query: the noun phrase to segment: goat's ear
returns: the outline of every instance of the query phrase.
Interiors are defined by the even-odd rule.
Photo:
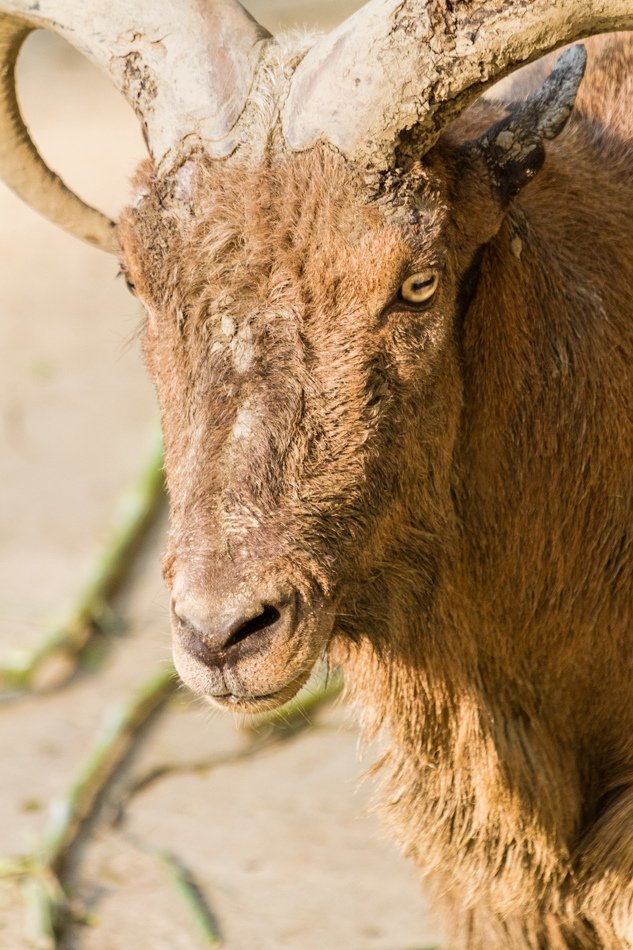
[[[471,148],[483,158],[489,169],[493,185],[497,191],[504,205],[511,201],[542,167],[545,157],[544,142],[558,136],[565,126],[573,108],[578,88],[584,74],[586,62],[585,46],[577,45],[568,49],[559,57],[553,70],[540,88],[524,102],[515,105],[510,113],[472,143]]]

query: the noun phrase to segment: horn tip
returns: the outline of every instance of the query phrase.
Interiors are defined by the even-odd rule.
[[[554,72],[565,71],[569,77],[574,76],[578,76],[578,83],[584,74],[587,61],[587,52],[584,44],[578,43],[564,50],[555,62]]]

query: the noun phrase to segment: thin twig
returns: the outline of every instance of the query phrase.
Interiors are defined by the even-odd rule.
[[[55,810],[52,825],[41,849],[40,856],[42,863],[57,873],[61,871],[69,850],[77,838],[83,824],[91,815],[98,798],[118,768],[136,743],[142,730],[153,716],[160,711],[178,688],[175,670],[171,666],[167,666],[145,683],[132,698],[130,702],[112,711],[106,719],[102,733],[98,736],[79,777],[65,798]]]
[[[12,876],[26,879],[30,929],[39,947],[55,947],[57,937],[69,912],[69,906],[63,887],[63,873],[71,852],[87,822],[93,817],[103,792],[119,768],[138,742],[146,726],[163,708],[179,686],[172,666],[157,673],[137,691],[129,702],[115,709],[107,716],[102,732],[98,737],[78,778],[65,797],[55,806],[51,827],[37,853],[30,857],[3,862],[0,866],[0,876]]]
[[[205,944],[210,947],[219,948],[222,942],[217,922],[200,889],[190,873],[171,852],[161,850],[156,852],[160,861],[184,902],[186,907],[193,919]]]
[[[255,717],[253,723],[245,727],[250,738],[242,748],[216,754],[200,759],[187,762],[159,764],[133,780],[121,793],[114,805],[115,822],[120,821],[125,809],[133,798],[164,778],[175,774],[192,773],[206,773],[216,768],[241,762],[295,737],[302,732],[315,726],[314,717],[318,711],[331,703],[341,693],[342,677],[338,674],[313,692],[300,694],[295,700],[278,710]]]
[[[57,932],[67,911],[67,902],[66,897],[58,878],[50,869],[39,865],[28,877],[25,884],[25,896],[27,912],[27,927],[33,943],[37,950],[54,950],[57,946]]]
[[[91,576],[86,583],[68,617],[44,642],[29,654],[0,668],[0,693],[10,693],[27,689],[48,689],[60,685],[73,675],[86,648],[96,631],[106,631],[113,626],[113,612],[109,602],[124,579],[139,545],[160,506],[164,496],[162,439],[154,435],[150,457],[136,483],[124,496],[119,515],[109,540]]]

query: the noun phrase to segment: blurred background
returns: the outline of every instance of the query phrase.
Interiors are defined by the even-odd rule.
[[[137,947],[194,950],[203,944],[191,918],[155,854],[168,847],[191,872],[216,917],[227,950],[323,950],[407,950],[431,946],[435,938],[412,866],[401,857],[369,809],[372,783],[361,780],[370,760],[359,762],[358,735],[340,703],[320,713],[311,729],[254,756],[234,759],[245,742],[240,724],[181,694],[156,724],[130,768],[141,781],[116,816],[106,812],[76,855],[69,874],[72,895],[89,917],[69,930],[63,946],[107,950]],[[0,184],[0,347],[4,358],[0,381],[0,667],[41,643],[72,604],[104,543],[122,494],[145,462],[155,416],[154,397],[141,362],[138,332],[142,314],[117,273],[116,260],[78,242],[36,215]],[[93,665],[62,689],[0,704],[0,859],[34,850],[48,823],[50,802],[64,793],[80,768],[106,708],[125,697],[170,655],[167,599],[158,568],[166,522],[164,516],[145,545],[118,607],[126,620],[125,636],[113,636]],[[19,65],[19,88],[24,112],[44,156],[79,194],[115,217],[128,198],[128,181],[144,151],[136,119],[107,80],[58,39],[39,33],[29,39]],[[361,5],[359,0],[246,0],[245,5],[268,29],[299,25],[330,27]],[[18,882],[0,879],[0,947],[13,950],[29,946]],[[211,767],[218,754],[233,760]]]

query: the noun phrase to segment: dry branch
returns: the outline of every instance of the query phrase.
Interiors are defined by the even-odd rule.
[[[79,835],[83,825],[93,814],[97,800],[116,771],[137,743],[141,732],[153,716],[157,714],[178,688],[178,682],[173,667],[167,666],[143,685],[128,703],[112,711],[106,719],[102,733],[97,738],[78,779],[55,811],[51,828],[41,849],[40,856],[41,863],[57,874],[62,871],[69,852]]]
[[[186,908],[191,915],[206,946],[216,948],[221,947],[221,936],[213,914],[207,904],[197,884],[189,872],[171,852],[161,850],[156,853],[160,861],[184,902]]]
[[[135,747],[149,722],[165,705],[178,687],[175,671],[169,665],[156,674],[137,691],[129,702],[110,712],[78,778],[65,797],[55,806],[51,827],[40,848],[33,856],[0,862],[0,876],[24,878],[26,883],[29,929],[38,948],[56,948],[59,933],[70,913],[69,903],[63,887],[63,873],[70,854],[88,821],[93,817],[107,785]]]
[[[60,685],[73,675],[87,646],[97,631],[106,631],[112,627],[113,612],[110,603],[125,577],[140,543],[159,508],[164,496],[162,439],[154,435],[149,458],[137,481],[123,498],[118,518],[105,549],[66,620],[33,652],[15,662],[0,668],[0,694],[28,689],[49,689]]]
[[[126,704],[115,709],[106,718],[102,732],[97,738],[77,779],[65,797],[55,807],[51,826],[38,852],[29,857],[0,861],[0,877],[22,877],[26,882],[29,927],[38,948],[54,950],[61,930],[72,912],[63,887],[63,875],[71,852],[86,826],[94,816],[109,783],[122,764],[136,749],[150,720],[163,708],[179,686],[173,667],[166,667],[145,683]],[[296,736],[312,726],[314,713],[339,695],[342,685],[340,677],[335,675],[309,693],[303,693],[281,710],[258,718],[253,725],[254,733],[246,748],[187,766],[164,767],[135,783],[124,796],[123,805],[137,792],[166,774],[187,769],[201,771],[246,758]],[[219,937],[209,910],[176,858],[161,854],[198,925],[210,946],[219,946]]]

